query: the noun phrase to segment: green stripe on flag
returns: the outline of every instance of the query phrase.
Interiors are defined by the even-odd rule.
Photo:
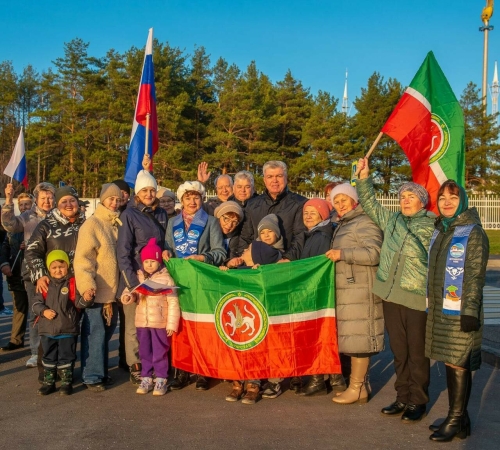
[[[248,292],[257,298],[265,307],[269,316],[304,313],[321,309],[334,308],[335,304],[334,296],[335,286],[334,264],[324,255],[288,263],[275,264],[263,266],[257,269],[231,269],[226,272],[210,265],[194,261],[173,258],[167,263],[167,267],[179,288],[179,297],[182,311],[200,314],[213,314],[216,306],[220,299],[229,292]]]

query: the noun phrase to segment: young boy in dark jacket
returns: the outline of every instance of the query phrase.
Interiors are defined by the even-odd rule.
[[[76,349],[77,341],[80,330],[80,309],[91,305],[92,297],[84,299],[79,296],[76,290],[74,277],[68,276],[69,260],[67,253],[61,250],[54,250],[48,253],[46,262],[49,272],[49,283],[46,295],[37,292],[32,309],[38,317],[38,326],[43,352],[42,362],[44,367],[44,379],[42,387],[38,391],[38,395],[47,395],[55,391],[55,383],[56,373],[59,368],[61,379],[60,395],[72,395],[73,368],[76,357]]]

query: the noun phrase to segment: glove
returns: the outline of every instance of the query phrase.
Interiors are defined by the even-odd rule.
[[[461,315],[460,318],[460,327],[462,332],[469,332],[478,331],[480,327],[480,323],[477,317],[466,315]]]

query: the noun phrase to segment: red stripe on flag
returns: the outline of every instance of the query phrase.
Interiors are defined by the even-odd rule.
[[[151,95],[151,85],[147,84],[141,84],[138,97],[136,115],[136,119],[139,124],[146,126],[146,118],[147,114],[152,114],[152,110],[154,101]],[[150,128],[151,130],[151,123]]]
[[[172,361],[174,367],[190,372],[221,379],[256,379],[294,376],[341,372],[337,343],[336,318],[328,318],[276,325],[271,325],[265,338],[260,344],[250,350],[238,351],[227,346],[218,336],[214,323],[205,323],[189,321],[181,318],[179,332],[174,335]]]

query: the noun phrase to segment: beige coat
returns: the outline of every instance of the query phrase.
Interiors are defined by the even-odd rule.
[[[118,233],[119,212],[114,213],[99,203],[93,216],[86,220],[81,227],[79,232],[74,261],[74,267],[77,289],[82,294],[89,289],[95,289],[96,293],[95,298],[95,303],[107,303],[114,302],[117,295],[119,273],[116,252]]]
[[[180,318],[180,311],[177,293],[174,289],[173,293],[166,295],[150,295],[146,296],[133,293],[137,303],[135,322],[136,327],[146,328],[164,328],[177,332]],[[167,286],[175,286],[175,283],[165,267],[151,276],[151,280],[157,283]],[[137,274],[141,284],[144,280],[144,276],[143,272],[139,270]]]

